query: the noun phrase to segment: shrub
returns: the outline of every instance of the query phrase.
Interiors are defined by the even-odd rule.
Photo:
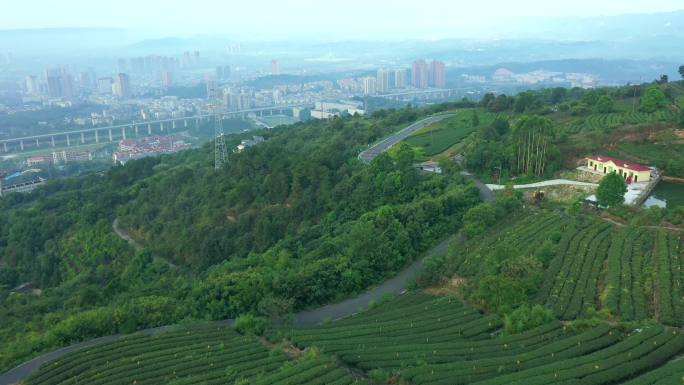
[[[238,316],[235,322],[235,330],[242,334],[263,335],[266,327],[266,320],[263,318],[254,316],[253,314],[249,313]]]
[[[505,315],[504,322],[504,329],[507,334],[516,334],[542,325],[554,319],[554,315],[553,311],[537,304],[531,307],[527,305],[522,305],[510,313]]]

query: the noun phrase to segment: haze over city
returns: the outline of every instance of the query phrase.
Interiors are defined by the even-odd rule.
[[[154,0],[146,1],[120,0],[113,6],[102,6],[101,2],[82,0],[61,0],[58,6],[47,6],[46,0],[27,0],[6,5],[0,16],[0,29],[63,28],[91,28],[96,27],[123,28],[143,37],[184,36],[203,34],[237,34],[241,37],[277,39],[292,37],[312,39],[327,38],[339,39],[360,38],[365,40],[403,38],[487,37],[491,36],[506,37],[505,26],[519,19],[562,17],[612,16],[633,13],[651,13],[677,11],[683,7],[677,0],[658,0],[645,2],[637,0],[613,1],[580,0],[569,2],[555,2],[539,0],[470,2],[435,0],[420,2],[405,0],[384,0],[374,1],[350,0],[342,2],[322,3],[316,0],[229,2],[214,0],[201,0],[190,2]]]

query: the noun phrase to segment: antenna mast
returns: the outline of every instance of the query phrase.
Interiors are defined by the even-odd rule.
[[[208,95],[211,100],[211,107],[214,120],[214,124],[215,160],[214,165],[215,171],[219,169],[227,162],[227,147],[224,138],[224,134],[221,116],[218,111],[218,102],[219,104],[217,85],[215,82],[211,82],[208,88]]]

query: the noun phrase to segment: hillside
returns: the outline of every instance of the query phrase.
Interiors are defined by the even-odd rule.
[[[505,312],[527,302],[527,298],[552,310],[559,319],[570,320],[599,316],[608,320],[631,321],[652,319],[671,326],[681,326],[684,321],[684,305],[682,232],[659,230],[646,226],[632,226],[620,227],[591,215],[580,214],[572,216],[551,212],[529,212],[525,217],[497,231],[472,240],[467,245],[453,244],[448,257],[444,262],[449,272],[465,279],[461,289],[465,296],[495,312]],[[506,290],[505,294],[495,290]]]
[[[504,188],[492,202],[480,202],[478,189],[462,177],[462,165],[483,179],[542,180],[572,169],[583,155],[600,152],[655,164],[668,175],[681,176],[684,155],[680,152],[677,124],[684,122],[683,84],[662,82],[643,86],[589,90],[543,90],[512,96],[488,95],[480,102],[465,101],[419,109],[381,110],[369,116],[302,123],[259,133],[267,140],[244,151],[232,153],[225,168],[214,170],[211,145],[169,156],[135,160],[102,175],[56,180],[27,195],[10,195],[0,199],[0,368],[7,369],[40,353],[83,340],[172,324],[179,330],[132,336],[76,352],[44,366],[28,383],[236,383],[321,384],[339,376],[340,383],[413,384],[468,383],[504,383],[521,381],[607,384],[644,378],[666,378],[683,370],[675,359],[684,352],[679,330],[684,316],[682,209],[627,209],[617,206],[601,212],[585,210],[575,203],[530,202],[520,193]],[[289,321],[295,313],[358,294],[402,270],[446,238],[453,237],[449,250],[427,258],[412,293],[353,317],[317,327]],[[356,158],[361,150],[424,117],[449,112],[449,118],[422,128],[367,165]],[[440,160],[442,174],[419,172],[414,163],[428,159]],[[236,318],[236,330],[221,324],[202,322]],[[134,248],[112,230],[115,220],[121,232],[138,246]],[[449,159],[458,152],[466,157],[461,166]],[[241,135],[229,135],[229,147],[239,143]],[[28,281],[28,290],[12,290]],[[238,352],[253,354],[253,363]]]
[[[394,159],[386,156],[368,168],[354,158],[362,147],[422,116],[446,109],[446,105],[430,109],[408,109],[386,112],[383,116],[308,123],[263,132],[267,141],[241,153],[232,153],[225,169],[214,171],[211,145],[170,156],[138,160],[100,175],[50,181],[46,187],[27,195],[10,195],[0,200],[0,367],[5,369],[37,353],[85,339],[185,321],[230,319],[246,312],[271,317],[338,299],[363,290],[400,270],[459,226],[464,212],[479,201],[477,189],[458,178],[447,179],[419,173],[413,166],[413,152],[405,151]],[[122,230],[143,246],[138,252],[115,234],[111,225],[116,218]],[[11,289],[30,281],[32,290],[19,293]],[[229,145],[234,146],[242,137],[229,136]]]
[[[668,82],[668,83],[595,89],[591,90],[558,88],[524,92],[515,96],[487,94],[479,103],[465,104],[458,118],[425,128],[407,139],[421,159],[444,160],[458,153],[465,155],[467,169],[476,173],[484,180],[489,180],[501,170],[503,180],[526,178],[532,176],[550,178],[565,169],[573,169],[583,157],[597,153],[656,166],[668,176],[684,177],[684,147],[681,139],[684,125],[684,82]],[[524,135],[540,131],[548,143],[543,160],[547,164],[541,172],[520,169],[518,149],[527,140]]]

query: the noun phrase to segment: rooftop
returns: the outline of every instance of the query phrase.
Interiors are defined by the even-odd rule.
[[[636,171],[649,171],[652,169],[645,165],[633,162],[631,162],[611,157],[605,156],[588,156],[587,158],[595,161],[602,162],[612,161],[615,165]]]

